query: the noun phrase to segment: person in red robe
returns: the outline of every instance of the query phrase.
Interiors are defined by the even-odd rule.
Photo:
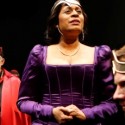
[[[18,92],[20,84],[20,78],[14,75],[8,71],[4,68],[3,67],[3,66],[5,62],[5,60],[3,56],[3,51],[1,46],[0,49],[0,125],[30,125],[31,123],[30,116],[26,114],[19,111],[16,105],[16,103],[18,96]]]

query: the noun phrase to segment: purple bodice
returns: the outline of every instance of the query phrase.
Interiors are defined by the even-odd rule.
[[[45,83],[43,91],[43,97],[42,104],[50,104],[54,106],[58,106],[61,105],[66,106],[70,104],[74,104],[78,106],[81,109],[85,107],[89,107],[93,105],[94,93],[93,82],[94,84],[94,66],[90,64],[90,65],[83,66],[85,65],[76,65],[70,66],[72,65],[66,66],[54,66],[46,65],[45,68],[47,76],[47,79],[43,79],[45,80],[44,83]]]

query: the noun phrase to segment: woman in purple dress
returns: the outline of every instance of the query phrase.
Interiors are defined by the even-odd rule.
[[[25,67],[23,72],[17,105],[20,110],[32,116],[32,125],[57,125],[61,124],[68,125],[100,125],[104,122],[106,117],[109,118],[118,112],[117,104],[112,101],[112,96],[114,89],[112,67],[111,56],[112,58],[112,53],[110,49],[107,45],[103,45],[91,47],[83,44],[82,45],[83,37],[86,31],[86,19],[87,17],[79,1],[75,0],[57,0],[51,10],[51,14],[48,23],[46,33],[47,42],[51,43],[47,46],[39,45],[34,46],[30,53]]]

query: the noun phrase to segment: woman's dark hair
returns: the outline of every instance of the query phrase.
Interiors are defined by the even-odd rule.
[[[53,12],[52,10],[49,18],[48,19],[47,26],[44,36],[45,34],[45,39],[48,45],[49,44],[57,44],[58,43],[60,38],[60,34],[57,28],[58,23],[59,19],[58,21],[58,16],[62,7],[63,4],[61,4],[57,6]],[[81,43],[84,39],[84,36],[87,32],[87,26],[86,28],[87,24],[87,16],[84,10],[83,9],[82,7],[84,18],[84,31],[83,29],[84,33],[82,33],[79,35],[79,39]]]

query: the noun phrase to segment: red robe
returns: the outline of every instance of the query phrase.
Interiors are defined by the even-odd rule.
[[[16,105],[17,100],[18,96],[18,92],[20,84],[20,79],[12,74],[6,70],[4,68],[4,72],[2,89],[1,106],[1,121],[0,125],[31,125],[31,121],[30,116],[19,111]]]

